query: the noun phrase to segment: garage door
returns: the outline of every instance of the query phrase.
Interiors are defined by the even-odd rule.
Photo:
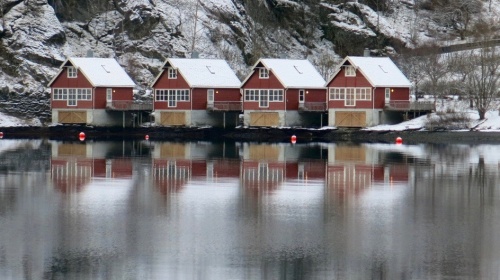
[[[58,115],[59,117],[58,123],[68,123],[75,124],[86,123],[87,121],[87,112],[85,111],[60,111]]]
[[[276,112],[251,112],[250,115],[250,126],[279,126],[279,114]]]
[[[160,124],[162,125],[171,126],[175,126],[186,125],[186,123],[185,112],[163,112],[161,113],[161,117]]]
[[[335,126],[340,127],[366,127],[366,112],[362,111],[364,112],[335,112]]]

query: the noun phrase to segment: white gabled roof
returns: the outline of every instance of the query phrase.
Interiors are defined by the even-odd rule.
[[[285,88],[324,88],[325,81],[316,69],[308,60],[282,59],[260,59],[253,67],[254,70],[260,63],[271,72],[275,75]],[[252,74],[251,74],[246,78],[248,79]]]
[[[375,87],[411,87],[411,82],[407,78],[389,57],[365,57],[347,56],[341,64],[341,65],[345,65],[346,61],[347,61],[364,75],[367,80]]]
[[[239,88],[241,82],[225,60],[219,59],[182,58],[168,58],[164,64],[163,68],[170,66],[178,70],[178,74],[182,75],[191,88]],[[163,73],[160,73],[152,84],[153,86],[162,74]]]
[[[68,61],[73,67],[77,68],[78,73],[83,74],[94,87],[133,87],[137,86],[115,59],[111,58],[81,57],[71,57],[64,62],[61,67],[59,72],[49,84],[50,86],[68,64]]]

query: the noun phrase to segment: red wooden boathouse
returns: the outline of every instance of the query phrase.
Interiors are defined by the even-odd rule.
[[[244,119],[244,126],[269,126],[273,127],[294,126],[321,126],[323,116],[326,111],[326,96],[325,81],[311,63],[307,60],[277,59],[260,59],[253,67],[251,72],[242,84]]]
[[[154,90],[154,115],[156,124],[166,126],[237,126],[238,116],[241,112],[241,97],[239,89],[240,81],[225,60],[218,59],[176,58],[169,58],[164,62],[163,69],[151,85]]]

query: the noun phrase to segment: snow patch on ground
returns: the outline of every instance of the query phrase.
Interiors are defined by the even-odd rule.
[[[31,126],[40,126],[42,125],[40,121],[38,120],[23,120],[19,118],[11,116],[5,114],[0,112],[0,127],[10,127]]]

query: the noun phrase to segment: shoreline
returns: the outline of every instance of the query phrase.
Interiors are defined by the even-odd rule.
[[[79,132],[85,132],[85,140],[144,140],[148,137],[150,141],[227,141],[250,142],[290,142],[294,134],[298,143],[327,142],[380,143],[394,143],[397,137],[401,137],[404,144],[488,144],[500,144],[500,132],[470,131],[417,131],[413,130],[399,131],[372,131],[357,129],[329,129],[283,128],[254,127],[250,128],[232,128],[228,129],[208,127],[144,127],[132,128],[110,127],[97,127],[73,125],[38,127],[34,126],[6,127],[1,127],[0,130],[3,134],[3,139],[44,139],[64,141],[79,141]]]

